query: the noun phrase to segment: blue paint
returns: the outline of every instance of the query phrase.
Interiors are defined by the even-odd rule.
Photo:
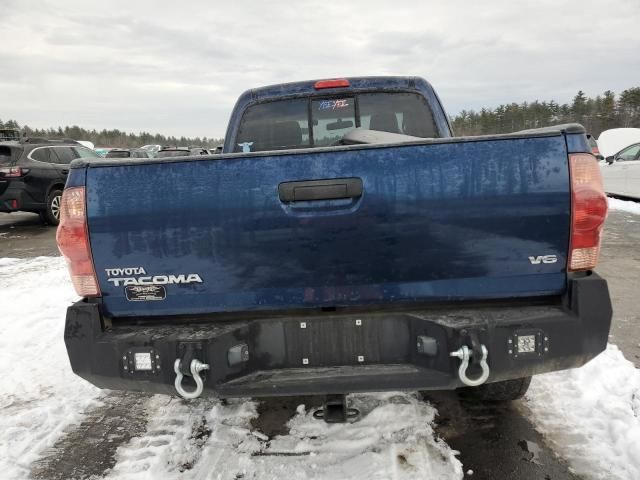
[[[65,188],[73,187],[84,186],[85,183],[86,171],[85,169],[78,169],[72,168],[69,172],[66,183]]]
[[[463,299],[489,299],[560,294],[565,290],[570,208],[566,134],[466,141],[451,139],[407,145],[350,147],[269,154],[242,154],[183,161],[131,163],[115,166],[88,165],[87,171],[87,199],[91,244],[106,313],[125,316],[183,314],[208,312]],[[152,302],[127,302],[123,288],[108,283],[104,268],[143,266],[149,275],[198,273],[205,283],[167,286],[167,300]],[[364,196],[356,200],[331,200],[285,206],[278,198],[278,184],[285,181],[356,177],[363,179]],[[527,257],[553,254],[560,258],[556,264],[531,265]]]
[[[567,144],[567,148],[569,153],[591,153],[591,149],[589,145],[585,134],[567,134],[566,137]]]

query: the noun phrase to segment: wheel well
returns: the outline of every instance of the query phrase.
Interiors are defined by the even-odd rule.
[[[64,191],[64,184],[54,184],[48,189],[46,197],[46,198],[48,202],[48,198],[52,191],[58,189],[62,191],[63,189]]]

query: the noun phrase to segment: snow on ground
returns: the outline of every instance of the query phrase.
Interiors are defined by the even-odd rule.
[[[462,479],[462,466],[449,446],[434,437],[432,426],[436,410],[413,395],[405,394],[354,395],[353,402],[365,416],[358,423],[343,425],[328,425],[313,418],[312,413],[301,407],[290,423],[291,433],[268,441],[263,435],[251,430],[250,420],[258,415],[255,402],[238,400],[226,404],[213,400],[184,401],[160,395],[152,397],[147,403],[148,417],[147,433],[118,448],[116,466],[107,474],[110,479],[166,479],[303,478],[395,479],[414,478]],[[69,365],[63,340],[65,308],[76,299],[62,258],[39,257],[34,259],[0,259],[0,299],[3,333],[0,339],[0,362],[4,366],[0,384],[0,468],[2,479],[27,479],[31,464],[69,428],[80,423],[85,409],[99,404],[100,391],[73,374]]]
[[[608,197],[608,204],[610,210],[617,210],[640,215],[640,202],[622,200],[617,198]]]
[[[627,360],[616,346],[610,346],[607,350],[582,368],[547,374],[535,377],[526,398],[536,426],[552,444],[556,452],[568,460],[576,472],[588,478],[612,480],[623,480],[640,479],[640,370]]]
[[[289,423],[290,434],[269,439],[251,429],[251,419],[257,416],[257,404],[239,399],[225,403],[214,400],[186,401],[159,395],[147,400],[148,421],[146,433],[119,447],[114,468],[106,475],[110,480],[274,478],[346,478],[357,480],[420,478],[463,479],[462,466],[449,446],[435,437],[432,427],[436,409],[408,393],[353,395],[351,401],[364,415],[358,423],[326,425],[301,406]],[[65,307],[75,299],[62,258],[41,257],[33,259],[0,259],[0,300],[3,334],[0,338],[0,363],[4,366],[0,384],[0,469],[3,479],[26,478],[33,461],[64,434],[64,430],[80,423],[87,408],[98,405],[103,393],[71,373],[63,341]],[[582,368],[535,377],[527,400],[534,422],[554,446],[556,452],[568,459],[574,469],[588,478],[611,479],[640,479],[640,373],[614,346]]]
[[[354,424],[327,424],[313,418],[312,412],[301,405],[289,423],[290,433],[270,440],[262,434],[251,431],[250,420],[257,416],[255,402],[239,400],[231,401],[227,405],[209,399],[189,403],[161,396],[151,398],[149,407],[152,412],[146,435],[135,439],[118,450],[116,466],[106,478],[114,480],[182,479],[186,478],[209,479],[341,479],[358,480],[419,478],[446,480],[463,478],[462,466],[451,449],[442,441],[435,438],[431,425],[436,415],[435,409],[413,395],[395,393],[389,394],[354,395],[350,397],[351,405],[360,408],[363,418]]]
[[[42,450],[51,446],[67,426],[79,422],[85,409],[95,404],[99,391],[73,374],[70,368],[63,340],[63,332],[66,307],[77,298],[73,290],[62,257],[39,257],[32,259],[0,259],[0,305],[2,332],[0,339],[0,364],[2,368],[0,379],[0,471],[3,479],[27,478],[30,465]]]

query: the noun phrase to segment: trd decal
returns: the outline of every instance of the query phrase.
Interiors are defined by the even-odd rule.
[[[334,110],[344,108],[349,106],[348,99],[339,99],[337,100],[324,100],[319,103],[319,110]]]

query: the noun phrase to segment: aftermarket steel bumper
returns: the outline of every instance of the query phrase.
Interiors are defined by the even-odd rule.
[[[396,310],[372,310],[346,313],[326,312],[293,316],[271,316],[224,320],[204,316],[190,319],[169,317],[142,321],[109,319],[102,316],[99,305],[81,301],[68,308],[66,321],[65,340],[72,368],[76,374],[101,388],[174,394],[174,360],[195,358],[211,367],[203,372],[204,394],[228,397],[348,393],[369,391],[451,389],[463,386],[458,375],[460,360],[449,355],[465,344],[472,348],[484,345],[488,349],[489,382],[523,377],[535,374],[581,366],[606,348],[612,313],[606,282],[595,274],[571,280],[566,296],[544,303],[519,301],[459,306],[437,306]],[[479,376],[479,369],[471,366],[470,376]],[[185,388],[190,388],[190,378],[185,376]]]

